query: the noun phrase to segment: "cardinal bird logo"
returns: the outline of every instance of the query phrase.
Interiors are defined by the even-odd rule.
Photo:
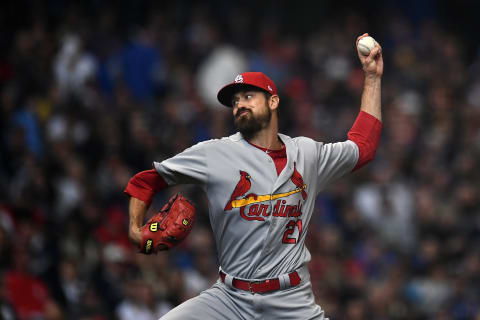
[[[247,172],[240,170],[239,169],[240,175],[240,179],[231,195],[231,196],[226,205],[224,209],[226,211],[231,210],[232,208],[232,201],[233,201],[239,197],[242,196],[248,192],[251,187],[251,180],[250,182],[251,177]]]
[[[296,163],[294,163],[294,171],[290,179],[296,186],[296,187],[301,189],[302,191],[302,197],[304,201],[307,197],[307,193],[305,191],[305,187],[302,175],[297,171],[296,167]]]

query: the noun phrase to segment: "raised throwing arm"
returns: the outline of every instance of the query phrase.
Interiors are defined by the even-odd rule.
[[[357,52],[363,68],[365,78],[363,91],[361,101],[361,110],[375,117],[380,121],[382,121],[381,105],[381,80],[383,73],[383,63],[382,48],[377,42],[368,56],[363,55],[358,49],[358,41],[362,38],[368,36],[368,32],[357,38],[356,45],[357,43]]]
[[[359,149],[359,157],[354,170],[357,170],[369,162],[374,158],[379,142],[382,127],[381,96],[381,80],[383,73],[383,59],[381,46],[375,41],[375,46],[370,52],[368,56],[363,55],[358,48],[358,43],[361,38],[369,36],[365,33],[357,38],[357,52],[363,68],[365,77],[364,86],[361,99],[361,105],[360,112],[354,124],[348,134],[348,139],[356,143]]]

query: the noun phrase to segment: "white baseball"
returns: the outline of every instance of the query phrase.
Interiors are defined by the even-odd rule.
[[[372,37],[368,36],[361,38],[358,43],[358,48],[361,54],[365,56],[367,56],[369,55],[371,50],[375,47],[376,43],[376,42]]]

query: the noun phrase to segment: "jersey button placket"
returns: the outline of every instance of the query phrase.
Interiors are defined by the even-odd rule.
[[[268,234],[270,235],[272,227],[275,225],[275,219],[273,219],[274,202],[272,201],[273,195],[273,189],[270,193],[270,214],[266,220],[270,225],[269,228]],[[265,253],[268,253],[271,249],[271,243],[269,244],[267,244],[265,248]],[[269,237],[267,235],[267,241]]]

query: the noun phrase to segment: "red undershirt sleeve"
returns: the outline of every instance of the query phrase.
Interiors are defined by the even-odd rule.
[[[374,158],[379,142],[382,126],[382,122],[373,116],[361,110],[354,123],[348,134],[348,139],[356,143],[359,149],[359,157],[356,165],[352,171],[354,171],[360,168],[369,162]]]
[[[168,187],[167,183],[155,169],[151,169],[138,173],[130,179],[124,192],[132,197],[134,197],[143,201],[149,206],[155,193],[159,191]]]

